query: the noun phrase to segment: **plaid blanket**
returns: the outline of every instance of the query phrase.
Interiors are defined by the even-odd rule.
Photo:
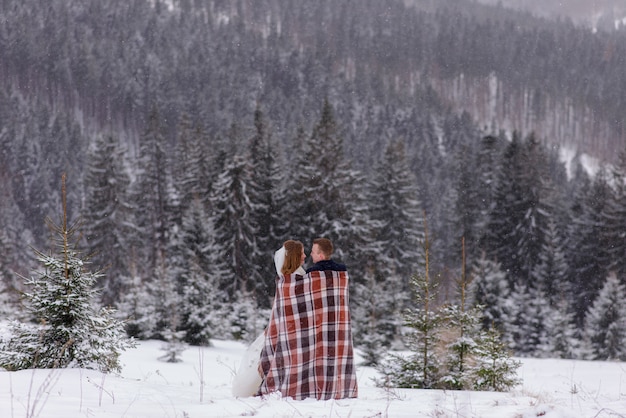
[[[310,397],[320,399],[336,399],[357,397],[358,391],[354,362],[349,308],[348,287],[348,275],[346,271],[327,271],[312,271],[305,275],[293,274],[277,279],[276,293],[268,327],[265,331],[265,343],[261,353],[260,365],[263,381],[259,389],[258,395],[278,391],[284,396],[298,400]]]

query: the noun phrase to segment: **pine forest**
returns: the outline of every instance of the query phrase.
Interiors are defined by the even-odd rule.
[[[405,313],[420,308],[414,296],[416,278],[426,275],[438,291],[430,296],[432,308],[448,308],[481,309],[479,326],[485,333],[496,330],[515,356],[626,360],[626,229],[626,30],[592,30],[565,19],[551,19],[467,0],[416,1],[160,0],[0,0],[0,318],[32,320],[21,304],[41,260],[56,249],[47,217],[58,225],[62,215],[81,224],[76,239],[99,295],[97,303],[124,323],[127,336],[209,346],[214,338],[253,340],[266,324],[275,284],[273,254],[287,238],[303,241],[308,256],[313,238],[326,236],[335,243],[335,258],[349,266],[355,346],[378,358],[375,348],[402,349],[407,345]]]

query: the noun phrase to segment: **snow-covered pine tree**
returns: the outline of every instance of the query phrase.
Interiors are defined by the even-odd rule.
[[[512,278],[521,275],[521,264],[517,257],[518,248],[517,243],[520,239],[518,228],[521,219],[525,216],[528,206],[520,183],[522,174],[525,168],[522,164],[523,145],[518,133],[514,133],[511,141],[507,146],[498,166],[498,170],[494,187],[493,200],[489,215],[488,222],[484,231],[485,235],[482,240],[489,259],[498,260],[502,265],[502,271],[507,272],[509,281],[514,282]]]
[[[507,147],[500,162],[494,198],[484,239],[485,249],[489,257],[501,263],[511,285],[520,280],[525,284],[531,281],[531,273],[539,259],[538,254],[543,243],[546,226],[552,210],[545,198],[545,181],[539,166],[545,165],[545,159],[541,147],[532,135],[525,141],[520,138],[518,133],[514,133],[511,141]]]
[[[584,320],[586,313],[598,294],[604,283],[604,278],[608,276],[610,261],[606,243],[608,226],[605,222],[607,205],[611,198],[612,191],[606,177],[606,172],[601,169],[595,176],[591,184],[583,183],[583,187],[577,192],[573,213],[572,225],[569,234],[570,239],[566,254],[569,269],[568,276],[571,286],[573,310],[575,314],[576,323],[579,328],[584,328]]]
[[[618,277],[622,278],[622,284],[626,284],[626,151],[621,151],[618,162],[614,168],[612,174],[612,183],[615,192],[610,195],[605,212],[605,216],[607,240],[606,248],[608,249],[611,262],[611,269],[615,271]]]
[[[180,317],[182,309],[181,296],[178,290],[179,284],[171,278],[176,276],[172,273],[173,269],[179,267],[166,266],[164,262],[160,260],[153,276],[146,280],[135,274],[131,275],[132,281],[129,285],[129,291],[122,296],[118,306],[120,313],[119,317],[124,318],[128,335],[141,339],[147,339],[151,338],[165,340],[166,334],[172,327],[173,318],[178,319],[175,328],[180,327]]]
[[[539,254],[539,263],[536,264],[532,274],[534,279],[533,284],[545,294],[551,306],[556,307],[561,301],[570,296],[570,286],[567,280],[567,266],[563,244],[563,239],[559,233],[559,230],[554,219],[550,219],[546,231],[545,239],[541,250]]]
[[[545,245],[549,224],[553,222],[554,206],[554,199],[548,198],[556,194],[552,187],[552,180],[547,174],[548,160],[544,148],[532,132],[523,142],[523,149],[521,155],[522,172],[517,184],[513,183],[513,192],[521,190],[523,203],[520,209],[524,209],[523,216],[517,220],[517,233],[513,232],[511,236],[514,240],[509,243],[512,248],[516,248],[515,256],[519,267],[519,273],[516,278],[529,286],[537,287],[532,274],[540,260],[540,255]]]
[[[253,288],[255,284],[250,280],[251,272],[256,266],[249,257],[255,245],[257,230],[251,219],[252,213],[255,209],[250,195],[252,174],[250,163],[241,155],[235,155],[225,163],[225,169],[214,182],[211,200],[216,242],[220,243],[219,257],[228,265],[229,271],[219,277],[219,290],[226,292],[230,301],[236,300],[238,293],[247,291]],[[267,262],[271,263],[269,255]]]
[[[372,256],[371,247],[371,224],[365,201],[365,181],[361,173],[351,168],[350,164],[344,156],[343,141],[331,104],[325,99],[320,118],[313,128],[311,135],[304,138],[293,166],[297,167],[288,185],[291,219],[297,219],[290,232],[305,243],[319,236],[325,236],[332,240],[335,248],[334,258],[348,262],[351,279],[356,280],[363,275],[367,259]]]
[[[181,321],[175,306],[169,305],[170,320],[169,324],[165,329],[160,332],[162,339],[166,342],[161,346],[161,350],[166,352],[163,356],[159,357],[159,360],[171,363],[176,363],[181,361],[180,356],[187,347],[187,345],[183,340],[186,331],[178,329]]]
[[[85,177],[85,201],[83,210],[84,228],[84,235],[88,254],[92,254],[91,259],[92,264],[107,271],[107,280],[97,284],[102,288],[102,304],[111,305],[119,299],[119,295],[125,291],[124,282],[129,273],[128,264],[131,262],[127,237],[133,234],[127,226],[131,224],[130,217],[133,208],[128,204],[127,191],[131,182],[124,163],[124,152],[120,147],[118,139],[111,135],[100,135],[96,140],[89,152],[89,157]]]
[[[140,138],[139,153],[137,164],[136,180],[131,186],[131,200],[135,205],[133,212],[135,224],[131,227],[135,228],[133,251],[137,259],[135,267],[142,278],[149,278],[153,276],[166,255],[166,249],[169,239],[168,234],[171,215],[170,188],[169,156],[164,137],[161,116],[156,108],[150,112],[146,127]]]
[[[220,250],[216,243],[212,219],[204,213],[202,202],[198,199],[193,199],[183,216],[178,246],[181,253],[179,282],[177,291],[181,296],[180,314],[181,318],[178,330],[185,330],[184,341],[196,345],[208,345],[218,326],[221,307],[228,298],[224,292],[219,290],[218,281],[221,272],[227,270],[226,264],[220,257]]]
[[[364,359],[362,366],[377,366],[385,351],[399,335],[401,313],[392,309],[398,305],[394,302],[395,296],[394,291],[385,288],[385,283],[377,281],[373,272],[367,271],[363,282],[351,283],[351,302],[356,300],[351,307],[351,311],[354,345],[360,349]]]
[[[117,309],[117,318],[125,321],[126,332],[128,336],[142,340],[149,339],[152,335],[152,331],[156,326],[156,319],[154,315],[154,308],[151,294],[149,293],[147,284],[142,278],[135,274],[131,276],[127,285],[129,290],[121,295],[120,299],[116,305]]]
[[[450,225],[447,235],[455,240],[446,239],[449,243],[444,251],[448,254],[445,262],[454,265],[460,254],[457,241],[462,237],[466,245],[465,252],[468,260],[485,260],[484,245],[485,230],[493,200],[495,191],[497,162],[501,157],[503,145],[507,140],[489,135],[482,138],[477,145],[472,146],[471,141],[459,144],[454,162],[456,164],[452,172],[456,173],[455,193],[449,192],[444,196],[452,196],[455,200],[451,205],[450,213],[447,218]],[[481,282],[480,276],[472,272],[469,277],[478,277]],[[484,321],[489,321],[493,318],[486,317]]]
[[[173,181],[180,196],[179,213],[183,213],[189,206],[193,200],[200,200],[205,210],[208,206],[208,192],[211,186],[212,178],[209,173],[208,165],[210,164],[207,146],[208,140],[201,129],[193,126],[188,114],[182,114],[178,126],[178,133],[175,153],[176,157],[172,163],[173,169]]]
[[[225,334],[219,332],[224,326],[226,312],[230,312],[229,307],[223,302],[228,299],[218,291],[216,276],[203,270],[191,260],[190,265],[185,274],[186,278],[181,301],[182,320],[179,329],[184,331],[183,340],[191,345],[211,345],[211,339],[217,336],[223,338]]]
[[[473,361],[478,345],[477,340],[481,336],[482,309],[481,305],[468,307],[468,286],[472,279],[466,275],[465,250],[465,242],[462,238],[462,260],[461,277],[457,280],[458,304],[448,304],[441,312],[444,318],[442,336],[446,344],[447,351],[442,369],[441,384],[443,388],[456,389],[470,389],[473,385]]]
[[[0,168],[0,182],[3,186],[3,190],[0,194],[0,254],[3,255],[0,261],[0,275],[5,281],[6,286],[13,289],[19,288],[20,284],[19,274],[25,275],[31,266],[32,261],[28,256],[27,252],[19,250],[19,246],[32,246],[33,238],[29,229],[25,227],[25,213],[20,210],[18,205],[15,200],[11,185],[11,179],[7,177],[7,174]],[[16,158],[13,154],[10,159]],[[1,168],[4,162],[0,161]],[[5,148],[4,153],[8,153]],[[14,297],[18,298],[17,293]]]
[[[437,199],[433,201],[434,208],[430,209],[431,219],[432,230],[437,232],[438,239],[433,242],[433,253],[436,257],[431,257],[431,265],[438,270],[449,270],[449,266],[457,265],[460,257],[459,243],[462,236],[468,245],[466,251],[470,259],[478,258],[480,233],[476,225],[481,218],[480,211],[482,203],[479,199],[478,183],[480,176],[474,173],[481,173],[481,169],[476,166],[479,141],[480,136],[477,128],[468,113],[464,112],[460,115],[455,112],[448,112],[442,123],[442,133],[440,149],[445,149],[444,167],[440,167],[442,175],[451,187],[441,187]],[[448,274],[444,274],[440,289],[445,294],[451,293],[445,287],[453,286],[455,271]]]
[[[185,331],[178,331],[171,329],[169,329],[163,332],[165,343],[160,349],[166,353],[157,359],[170,363],[177,363],[182,361],[180,357],[182,353],[188,346],[183,342],[183,338],[185,335]]]
[[[405,315],[405,324],[410,330],[406,336],[407,347],[411,352],[407,357],[400,355],[392,354],[378,365],[377,369],[381,374],[382,378],[376,380],[377,385],[387,387],[412,388],[437,388],[440,383],[442,364],[437,348],[439,347],[442,316],[433,305],[436,294],[436,283],[429,278],[429,245],[427,231],[425,227],[424,251],[425,257],[424,273],[413,275],[411,282],[413,286],[415,307],[408,309]]]
[[[534,349],[529,353],[534,357],[548,357],[551,355],[550,351],[550,340],[552,336],[549,332],[549,319],[555,316],[553,307],[544,291],[533,286],[528,286],[529,300],[527,315],[526,320],[527,342],[524,346]]]
[[[611,273],[608,277],[585,317],[585,340],[589,353],[589,360],[626,360],[626,308],[624,304],[626,297],[626,287],[620,283],[615,275]]]
[[[86,264],[77,248],[78,240],[79,221],[68,226],[65,187],[65,176],[63,176],[62,198],[63,208],[61,225],[57,225],[47,217],[47,222],[53,232],[56,254],[45,254],[36,250],[37,259],[43,268],[35,277],[26,280],[26,286],[31,290],[24,294],[27,302],[27,306],[38,325],[13,322],[11,328],[12,337],[0,348],[0,366],[10,370],[33,368],[81,367],[98,369],[105,372],[120,370],[119,356],[121,352],[133,346],[133,341],[125,337],[123,323],[114,319],[112,310],[105,308],[95,309],[99,295],[94,286],[100,273],[93,273],[86,270]]]
[[[512,359],[506,345],[501,338],[499,333],[496,329],[492,328],[482,334],[480,345],[477,348],[477,362],[474,366],[475,379],[474,384],[474,390],[495,391],[506,391],[518,384],[520,382],[516,372],[522,362]]]
[[[534,356],[545,356],[549,340],[547,319],[552,316],[552,309],[548,300],[542,291],[534,287],[521,284],[516,284],[509,297],[508,305],[510,309],[509,321],[504,325],[503,338],[516,355],[529,357]]]
[[[546,332],[549,337],[546,348],[547,356],[566,359],[577,359],[582,358],[581,345],[581,330],[576,327],[574,321],[574,313],[570,310],[570,306],[565,298],[555,304],[550,317],[546,318]]]
[[[272,142],[273,159],[276,172],[271,176],[276,183],[275,193],[273,197],[273,203],[276,209],[272,216],[273,235],[276,240],[278,249],[287,238],[301,240],[307,252],[308,237],[314,236],[309,229],[302,225],[297,214],[297,203],[300,190],[292,188],[301,184],[300,171],[308,168],[300,167],[298,163],[308,146],[304,128],[298,127],[294,135],[288,137],[284,146],[277,146]],[[271,287],[274,288],[275,270],[271,276],[272,283]],[[273,288],[270,292],[270,305],[272,302]],[[274,254],[269,254],[271,259]]]
[[[465,277],[465,261],[463,261],[461,278],[457,284],[460,293],[459,304],[445,307],[444,312],[446,319],[442,333],[448,340],[445,366],[448,372],[443,374],[442,381],[444,388],[483,390],[506,390],[516,383],[515,371],[520,364],[511,359],[505,343],[501,340],[499,332],[494,328],[495,318],[501,321],[508,316],[508,309],[502,308],[506,302],[498,297],[508,293],[505,275],[500,272],[498,264],[486,260],[484,256],[477,262],[471,271],[478,276]],[[495,306],[495,310],[490,311],[487,306],[477,303],[478,300],[491,301]],[[497,296],[493,301],[489,297],[492,287]],[[485,312],[489,312],[490,318],[485,321]]]
[[[9,263],[5,263],[5,260],[0,260],[0,318],[6,318],[12,310],[13,305],[16,301],[17,297],[17,292],[14,292],[13,285],[13,278],[14,274],[9,267]],[[0,230],[0,254],[6,255],[8,260],[11,260],[12,251],[10,251],[8,234],[4,230]],[[14,293],[16,297],[12,297]]]
[[[149,322],[154,326],[149,332],[150,338],[165,340],[166,334],[173,330],[177,330],[180,324],[180,312],[182,307],[181,296],[178,290],[178,283],[171,279],[174,275],[172,273],[171,266],[165,265],[165,261],[161,259],[153,277],[146,282],[146,290],[149,297],[147,301],[151,309],[147,313],[152,317]]]
[[[270,308],[274,288],[275,268],[271,261],[273,252],[282,245],[285,239],[283,232],[289,233],[289,231],[280,231],[282,235],[277,235],[277,226],[285,227],[284,213],[280,210],[277,202],[280,198],[278,191],[282,185],[281,178],[285,172],[278,170],[276,158],[278,154],[272,148],[276,146],[271,139],[271,133],[264,115],[258,104],[254,114],[254,133],[248,144],[248,152],[252,175],[249,193],[254,209],[251,213],[251,221],[257,231],[255,245],[249,256],[256,268],[251,270],[250,280],[255,283],[254,287],[255,297],[259,305],[265,308]]]
[[[397,347],[401,340],[402,326],[402,312],[409,306],[411,290],[410,277],[423,263],[423,254],[419,250],[424,238],[422,212],[415,176],[410,172],[406,162],[404,145],[402,141],[391,141],[387,146],[385,152],[376,162],[375,174],[368,184],[368,206],[372,238],[363,249],[373,255],[365,258],[363,276],[355,276],[360,287],[367,286],[361,290],[367,294],[378,288],[375,304],[362,306],[358,308],[364,315],[368,311],[376,311],[376,317],[382,327],[380,334],[373,338],[383,337],[385,341],[384,347],[391,345]],[[361,305],[362,298],[358,297],[354,299],[354,305]],[[355,321],[360,321],[359,315],[354,315]],[[372,278],[376,283],[369,283]],[[371,342],[361,341],[367,345]]]
[[[227,308],[222,314],[223,320],[221,330],[222,334],[220,335],[222,338],[240,340],[250,343],[263,331],[269,320],[270,309],[261,309],[257,306],[252,293],[238,293],[235,301],[231,302]]]
[[[502,271],[499,263],[487,259],[486,254],[483,252],[481,256],[473,265],[471,272],[472,280],[468,289],[470,306],[480,305],[483,306],[483,311],[482,326],[483,330],[487,330],[493,327],[501,331],[509,319],[509,308],[506,303],[510,293],[505,273]]]
[[[312,154],[312,144],[304,129],[299,127],[293,137],[288,141],[287,149],[297,148],[299,152],[294,155],[287,151],[285,157],[285,168],[286,174],[284,178],[284,185],[278,197],[278,202],[283,221],[282,225],[278,225],[279,231],[292,239],[301,240],[306,248],[311,237],[316,237],[318,233],[316,231],[317,225],[308,224],[308,220],[312,218],[314,212],[319,209],[310,205],[309,200],[315,193],[310,193],[308,188],[316,187],[317,177],[314,165],[308,160],[307,156]]]
[[[481,307],[473,307],[466,310],[460,305],[452,304],[446,306],[442,313],[443,321],[441,335],[447,349],[442,366],[440,384],[441,388],[458,390],[471,389],[474,383],[473,367],[481,333],[480,324],[482,317],[480,313]]]
[[[438,209],[436,216],[431,216],[429,220],[437,229],[437,239],[433,240],[432,244],[431,259],[431,270],[439,273],[439,292],[440,298],[444,298],[449,295],[455,293],[455,276],[459,273],[451,266],[456,266],[460,257],[459,247],[458,243],[461,236],[460,231],[452,220],[455,218],[455,203],[457,200],[457,189],[454,187],[446,187],[441,192],[439,201],[437,203]],[[437,302],[441,303],[444,301],[440,300]]]
[[[422,212],[418,189],[415,177],[409,170],[406,160],[404,143],[400,141],[391,141],[376,165],[374,178],[371,185],[369,210],[374,232],[379,249],[374,266],[377,280],[382,281],[394,280],[402,287],[395,292],[410,292],[409,278],[424,263],[423,254],[420,247],[424,239]],[[406,305],[399,308],[404,309]]]

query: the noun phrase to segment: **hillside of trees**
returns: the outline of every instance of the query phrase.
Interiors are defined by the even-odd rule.
[[[617,21],[623,29],[623,19],[626,14],[626,2],[623,0],[595,0],[593,1],[581,0],[481,0],[476,1],[487,4],[495,5],[499,4],[505,7],[527,10],[536,15],[557,18],[568,18],[578,23],[591,27],[595,27],[600,30],[615,30]]]
[[[329,236],[337,246],[337,257],[348,264],[356,295],[375,287],[377,312],[363,311],[366,298],[353,297],[357,345],[366,318],[381,317],[386,346],[400,341],[402,312],[410,303],[410,278],[422,268],[424,228],[430,230],[430,274],[440,284],[439,305],[456,300],[455,283],[466,266],[474,283],[474,302],[486,305],[485,327],[497,326],[516,354],[595,358],[626,357],[622,349],[607,351],[614,341],[626,347],[626,317],[605,300],[626,286],[626,206],[623,103],[626,98],[624,31],[592,33],[586,28],[467,1],[425,2],[407,8],[402,1],[304,2],[296,7],[286,0],[60,1],[0,1],[0,232],[2,300],[18,305],[18,293],[34,267],[31,247],[43,249],[51,244],[44,219],[60,213],[60,178],[66,172],[68,217],[83,220],[83,242],[92,267],[101,270],[102,304],[115,306],[128,322],[129,334],[142,338],[163,338],[173,329],[183,332],[185,341],[202,345],[217,337],[247,338],[260,330],[273,295],[274,272],[271,254],[287,239],[299,239],[308,247],[315,236]],[[592,177],[577,158],[584,153],[609,164]],[[576,150],[578,156],[566,166],[560,158],[563,148]],[[462,238],[465,242],[467,266],[462,265]]]

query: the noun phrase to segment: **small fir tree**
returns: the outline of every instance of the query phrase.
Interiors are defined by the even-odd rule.
[[[133,341],[126,338],[122,322],[114,320],[113,311],[107,308],[96,310],[94,306],[100,294],[93,288],[100,274],[86,271],[85,263],[76,247],[79,223],[67,226],[67,214],[65,198],[65,176],[63,176],[63,189],[62,198],[63,204],[62,225],[58,226],[49,219],[46,220],[56,237],[55,242],[58,253],[49,255],[36,251],[37,259],[43,268],[36,278],[26,279],[26,286],[32,290],[24,294],[29,310],[40,325],[22,324],[14,321],[11,326],[12,336],[0,348],[0,366],[10,370],[34,368],[81,367],[98,369],[105,372],[120,370],[119,353],[133,346]]]
[[[480,327],[480,322],[482,318],[480,311],[481,306],[466,310],[461,303],[460,305],[449,305],[444,310],[445,326],[446,330],[445,334],[450,337],[446,345],[447,350],[444,362],[444,372],[440,382],[442,388],[459,390],[472,388],[473,376],[473,365],[479,344],[478,340],[481,334]]]
[[[501,340],[499,332],[494,328],[483,333],[480,345],[477,349],[477,363],[475,367],[475,372],[474,389],[488,391],[504,391],[508,390],[519,383],[520,381],[517,377],[516,371],[522,362],[512,359],[505,343]]]
[[[466,275],[465,252],[464,238],[462,238],[462,270],[461,277],[457,282],[457,287],[459,291],[459,305],[448,305],[444,310],[447,333],[451,337],[447,345],[447,356],[445,362],[446,372],[441,381],[443,388],[458,389],[466,389],[471,388],[472,380],[472,365],[478,346],[477,339],[479,338],[482,318],[481,306],[475,306],[470,309],[466,309],[467,291],[470,280]]]
[[[411,281],[414,291],[416,308],[408,309],[405,318],[405,324],[411,331],[407,337],[409,349],[413,352],[407,357],[393,354],[388,360],[382,362],[378,369],[383,377],[382,381],[377,379],[377,384],[381,386],[408,388],[436,388],[440,378],[440,370],[442,366],[436,351],[440,338],[439,334],[442,317],[434,307],[436,284],[431,282],[429,278],[429,247],[427,231],[425,227],[424,249],[425,253],[425,273],[412,276]]]
[[[185,332],[183,331],[176,331],[171,329],[164,332],[164,338],[166,342],[161,348],[166,353],[157,359],[170,363],[177,363],[182,361],[180,357],[183,351],[187,348],[187,344],[182,340],[184,336]]]
[[[179,323],[178,315],[173,312],[169,328],[162,332],[165,343],[160,349],[166,353],[158,359],[170,363],[177,363],[182,361],[180,357],[183,351],[187,348],[187,344],[182,340],[185,335],[185,330],[177,330]]]
[[[412,330],[407,337],[408,345],[412,352],[408,357],[396,354],[390,355],[389,359],[382,362],[377,369],[383,375],[383,380],[376,383],[381,386],[405,388],[436,388],[440,377],[441,363],[436,351],[439,341],[438,331],[442,318],[439,313],[427,307],[434,299],[432,292],[432,284],[428,284],[424,277],[416,274],[412,279],[417,301],[423,304],[421,308],[409,309],[406,315],[406,325]]]
[[[428,242],[426,233],[426,275],[413,277],[413,282],[416,287],[416,298],[419,308],[407,313],[407,325],[414,330],[410,335],[410,348],[413,352],[408,358],[393,354],[377,368],[383,379],[375,379],[376,385],[388,387],[491,390],[504,391],[517,384],[516,370],[521,364],[511,359],[506,346],[494,328],[486,332],[480,330],[483,317],[481,305],[465,310],[467,281],[464,271],[459,282],[461,306],[453,305],[437,310],[432,307],[434,288],[428,281]]]

